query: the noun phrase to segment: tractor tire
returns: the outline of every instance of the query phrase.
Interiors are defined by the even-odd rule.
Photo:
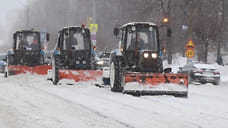
[[[117,57],[113,58],[113,59],[111,63],[110,72],[110,79],[111,91],[116,92],[122,92],[123,89],[122,84],[123,77],[122,64],[122,58],[120,57]]]
[[[54,62],[53,63],[54,65],[52,67],[52,72],[53,74],[52,81],[54,85],[57,85],[60,79],[59,72],[60,61],[60,57],[56,56],[58,57],[54,57]]]
[[[16,64],[14,63],[15,61],[14,56],[12,55],[8,55],[7,58],[7,63],[10,64]]]

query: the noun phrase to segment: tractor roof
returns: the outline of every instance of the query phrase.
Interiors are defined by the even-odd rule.
[[[67,26],[62,29],[62,30],[71,29],[78,28],[82,28],[82,26]],[[85,27],[84,27],[84,29],[89,29]]]
[[[20,30],[16,31],[16,33],[21,32],[21,33],[26,32],[33,32],[40,33],[40,32],[33,29],[29,30]]]
[[[155,23],[151,22],[132,22],[122,25],[122,27],[132,26],[139,25],[144,25],[157,26]]]

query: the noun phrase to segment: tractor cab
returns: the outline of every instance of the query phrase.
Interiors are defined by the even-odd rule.
[[[13,35],[13,40],[14,40],[12,49],[8,51],[7,58],[7,64],[5,73],[5,77],[8,77],[8,75],[15,75],[17,74],[29,72],[38,74],[42,74],[42,75],[46,74],[47,70],[50,69],[50,66],[44,64],[44,52],[42,46],[44,42],[41,41],[41,37],[43,36],[43,39],[47,41],[49,41],[49,35],[47,32],[46,35],[40,35],[42,34],[38,31],[32,30],[23,30],[19,31],[16,31]]]
[[[72,27],[66,27],[59,31],[58,38],[55,49],[54,50],[52,60],[52,72],[51,70],[52,76],[52,80],[54,85],[57,85],[61,79],[71,79],[75,81],[75,82],[84,81],[95,80],[96,82],[97,78],[98,78],[102,76],[102,71],[98,71],[94,70],[96,69],[95,57],[92,52],[92,46],[90,38],[90,33],[89,29],[84,27],[85,26],[74,26]]]
[[[63,66],[68,69],[86,69],[91,68],[91,59],[87,59],[92,57],[91,50],[91,46],[90,33],[88,28],[80,27],[66,27],[68,28],[63,28],[59,33],[57,46],[56,47],[56,51],[58,51],[62,54],[59,54],[60,57],[64,64]],[[56,54],[56,53],[57,52],[53,53]]]
[[[110,67],[109,78],[111,87],[111,91],[115,92],[119,92],[128,93],[135,95],[142,95],[146,94],[157,95],[163,94],[179,96],[187,96],[188,92],[188,74],[175,74],[169,71],[169,72],[165,69],[163,72],[163,66],[161,58],[159,54],[160,52],[160,47],[158,31],[158,26],[150,22],[134,22],[132,23],[128,23],[120,27],[114,28],[114,34],[117,38],[119,43],[119,48],[111,53],[110,58]],[[179,87],[179,90],[175,89]]]
[[[158,36],[158,28],[155,24],[151,23],[143,22],[140,22],[136,23],[131,23],[124,25],[123,26],[119,28],[115,28],[117,32],[116,31],[116,36],[118,37],[120,44],[120,48],[125,62],[127,67],[134,71],[149,72],[162,72],[163,70],[162,61],[159,56],[160,48]]]
[[[18,31],[13,35],[14,39],[14,45],[13,47],[15,54],[14,53],[15,57],[13,64],[29,65],[32,66],[42,64],[43,64],[43,58],[41,54],[41,50],[42,50],[41,46],[40,37],[40,33],[36,31],[22,30],[24,31]],[[35,58],[37,59],[34,59]]]

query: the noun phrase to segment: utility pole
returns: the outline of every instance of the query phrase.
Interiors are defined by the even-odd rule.
[[[165,23],[167,28],[167,34],[166,32],[167,36],[166,42],[167,50],[168,60],[168,64],[172,64],[172,33],[170,20],[171,18],[171,0],[168,0],[167,6],[167,10],[165,10],[163,0],[160,0],[161,4],[161,6],[163,13],[165,17],[163,20],[163,23]],[[167,21],[164,20],[167,19]]]
[[[224,28],[224,9],[225,5],[224,0],[222,0],[222,4],[221,13],[220,11],[218,15],[221,19],[221,23],[219,24],[221,24],[219,28],[219,33],[218,37],[219,39],[218,38],[217,53],[217,62],[220,66],[222,64],[221,49],[221,43],[223,39],[222,34],[223,36]],[[218,21],[219,23],[219,20]]]
[[[96,47],[95,49],[96,45],[96,34],[97,30],[95,28],[95,32],[93,28],[95,27],[96,21],[96,2],[97,1],[93,0],[93,9],[92,16],[93,14],[92,18],[93,16],[92,20],[93,24],[92,22],[93,27],[89,28],[92,29],[91,32],[91,39],[93,44],[93,48],[95,51]]]
[[[96,23],[96,2],[97,1],[93,0],[93,23]]]
[[[28,5],[24,8],[26,8],[26,27],[28,30],[29,26],[29,6]]]

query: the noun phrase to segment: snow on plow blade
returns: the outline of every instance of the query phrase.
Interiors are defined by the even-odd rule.
[[[74,82],[92,81],[96,81],[101,80],[103,73],[101,70],[67,70],[63,69],[61,70],[60,68],[59,72],[60,80],[63,79],[68,79],[76,81]]]
[[[41,75],[46,75],[48,70],[52,68],[51,67],[50,65],[40,65],[34,66],[30,67],[32,66],[18,65],[9,65],[8,68],[9,73],[13,75],[24,73],[28,73],[27,72],[38,74]]]
[[[188,89],[188,74],[182,74],[162,73],[126,73],[125,76],[125,84],[123,92],[126,93],[130,93],[138,95],[166,95],[183,96],[187,97]]]

